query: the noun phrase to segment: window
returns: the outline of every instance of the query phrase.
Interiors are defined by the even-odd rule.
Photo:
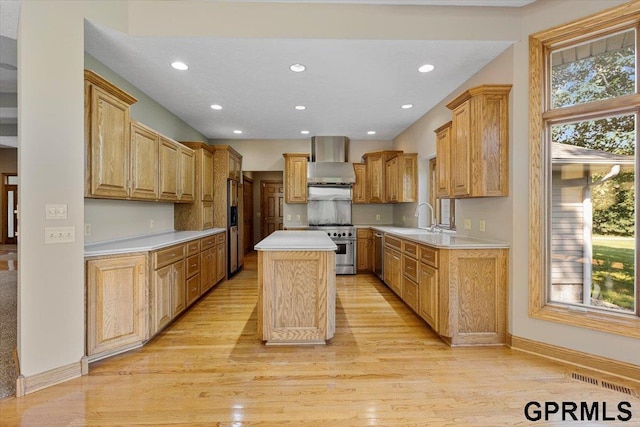
[[[635,172],[640,156],[637,149],[640,100],[638,93],[638,28],[640,4],[624,5],[574,23],[532,35],[530,39],[530,169],[531,182],[530,205],[531,220],[530,243],[530,314],[534,317],[640,338],[640,293],[636,271],[639,264],[636,214],[638,206],[635,196],[639,181]]]

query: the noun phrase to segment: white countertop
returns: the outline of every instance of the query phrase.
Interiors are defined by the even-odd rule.
[[[113,255],[128,253],[153,251],[162,248],[215,234],[226,231],[224,228],[214,228],[202,231],[176,231],[111,241],[86,244],[84,247],[85,257]]]
[[[478,249],[491,248],[496,249],[509,248],[509,242],[494,240],[484,239],[453,233],[436,233],[421,229],[389,226],[368,226],[372,229],[391,234],[396,237],[410,240],[419,243],[439,248],[450,249]]]
[[[287,251],[291,250],[296,251],[335,251],[337,248],[336,244],[322,231],[311,231],[279,230],[272,233],[264,239],[254,246],[255,249],[261,251]]]

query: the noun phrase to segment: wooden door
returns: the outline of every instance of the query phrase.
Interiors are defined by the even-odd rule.
[[[3,174],[2,179],[2,215],[0,215],[2,222],[2,227],[0,227],[2,231],[2,237],[0,238],[0,242],[4,244],[16,244],[18,236],[18,218],[17,214],[18,200],[18,185],[12,183],[15,181],[17,182],[17,175],[11,174]]]
[[[253,250],[254,241],[253,224],[253,182],[250,178],[244,177],[243,182],[243,243],[244,247],[243,248],[245,254]]]
[[[132,185],[130,197],[137,199],[145,199],[156,200],[158,196],[158,134],[146,127],[136,122],[131,122],[131,173]]]
[[[284,197],[283,181],[262,181],[261,196],[262,230],[262,238],[266,237],[274,231],[283,229],[283,195]]]

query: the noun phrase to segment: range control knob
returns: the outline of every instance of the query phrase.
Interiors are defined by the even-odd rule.
[[[336,236],[337,236],[337,233],[334,232],[333,235]]]
[[[331,236],[331,233],[329,232],[326,233],[328,234],[326,235]]]
[[[352,233],[348,233],[348,236],[351,237],[352,235]]]

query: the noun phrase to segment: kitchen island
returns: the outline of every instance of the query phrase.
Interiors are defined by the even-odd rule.
[[[335,334],[336,290],[335,259],[336,244],[322,231],[279,231],[274,232],[254,246],[258,253],[258,289],[257,326],[258,336],[269,345],[305,345],[324,344]]]

